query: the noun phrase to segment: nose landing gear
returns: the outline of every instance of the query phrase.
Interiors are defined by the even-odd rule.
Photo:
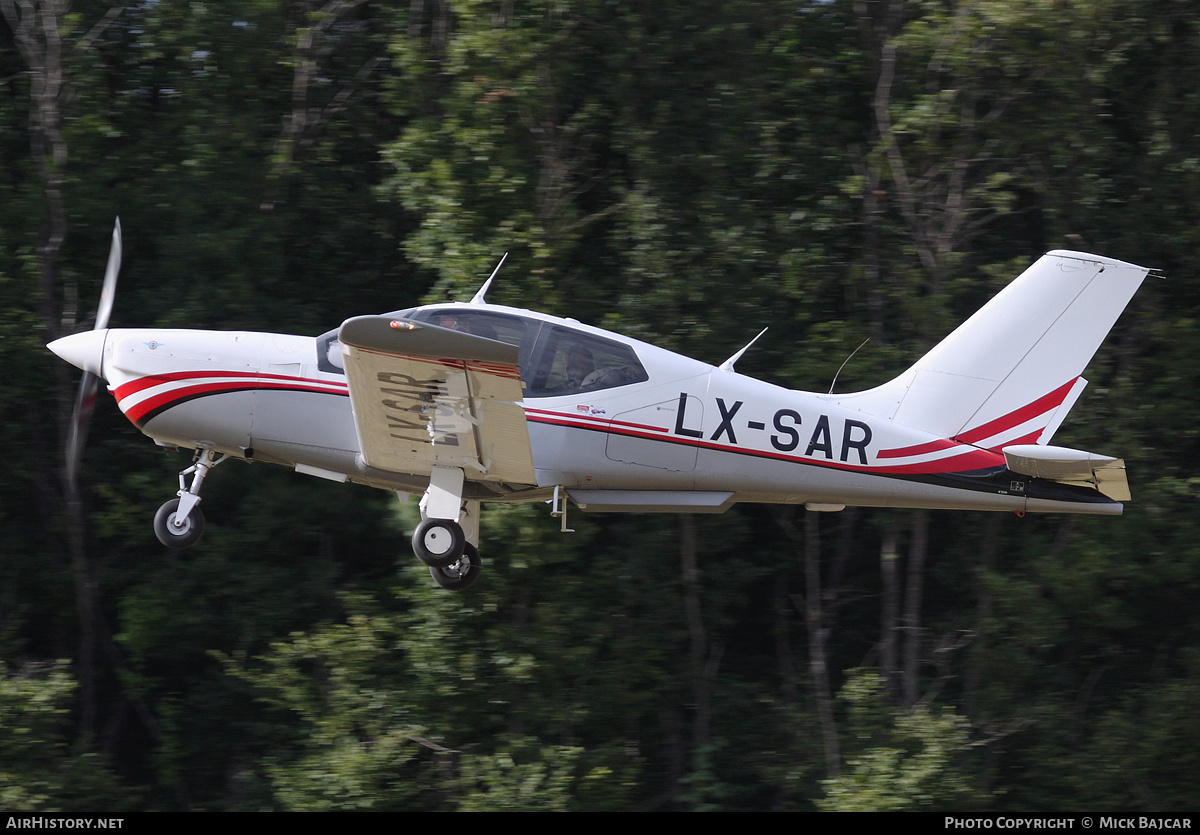
[[[181,550],[195,545],[201,537],[204,527],[204,518],[199,506],[200,501],[199,490],[209,471],[229,457],[206,448],[197,450],[193,465],[180,472],[178,497],[163,504],[155,515],[154,528],[156,536],[163,545],[174,550]],[[193,475],[190,486],[185,482],[188,475]]]
[[[190,547],[198,542],[203,532],[204,524],[203,514],[199,507],[193,507],[188,516],[182,516],[179,512],[180,499],[172,499],[161,506],[155,515],[154,528],[156,536],[161,543],[172,550],[182,550]]]

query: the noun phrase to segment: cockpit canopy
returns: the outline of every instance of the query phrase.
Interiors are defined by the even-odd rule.
[[[532,398],[557,396],[601,390],[646,381],[649,376],[632,347],[624,343],[542,319],[462,306],[411,309],[394,312],[390,315],[499,341],[519,347],[519,371],[525,386],[525,396]],[[317,339],[318,363],[320,370],[331,373],[344,373],[336,329]]]

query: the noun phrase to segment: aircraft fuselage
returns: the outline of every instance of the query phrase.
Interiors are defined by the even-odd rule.
[[[523,401],[536,484],[468,483],[463,497],[515,501],[545,498],[555,486],[565,488],[576,502],[593,510],[667,510],[715,512],[741,501],[804,504],[814,509],[835,510],[845,505],[1119,514],[1123,506],[1088,490],[1008,472],[999,446],[1022,438],[1022,415],[1015,415],[986,448],[933,435],[835,403],[829,396],[786,389],[625,338],[637,353],[649,379],[597,391],[541,395]],[[430,476],[371,468],[362,459],[345,375],[320,360],[320,338],[261,333],[154,329],[115,329],[94,332],[103,345],[100,371],[123,412],[143,432],[164,445],[210,449],[237,457],[289,466],[311,475],[415,493],[424,491]],[[396,416],[414,422],[412,411]],[[539,321],[564,322],[538,314]]]

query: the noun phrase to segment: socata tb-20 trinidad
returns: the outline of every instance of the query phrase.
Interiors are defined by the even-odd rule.
[[[857,506],[1120,514],[1129,494],[1122,460],[1047,444],[1087,384],[1081,373],[1149,270],[1113,259],[1070,251],[1050,251],[904,373],[877,388],[847,395],[794,391],[740,375],[733,368],[744,349],[717,367],[571,320],[484,302],[495,271],[470,303],[436,304],[348,320],[321,336],[151,328],[107,329],[121,250],[118,224],[95,329],[56,340],[49,348],[85,372],[67,463],[73,481],[96,378],[104,378],[125,416],[160,445],[196,450],[193,464],[180,474],[180,490],[157,513],[154,530],[168,548],[189,547],[202,533],[199,489],[210,468],[229,458],[282,464],[307,474],[423,496],[413,548],[442,588],[464,589],[479,577],[478,525],[480,501],[550,501],[565,530],[567,500],[590,511],[720,512],[737,502],[797,503],[822,512]]]

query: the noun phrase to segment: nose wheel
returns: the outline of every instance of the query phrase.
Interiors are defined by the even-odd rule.
[[[168,548],[178,550],[189,548],[198,542],[202,535],[204,527],[204,516],[199,507],[193,507],[188,515],[183,516],[179,513],[180,499],[172,499],[161,506],[157,512],[154,521],[154,531],[159,541]]]

